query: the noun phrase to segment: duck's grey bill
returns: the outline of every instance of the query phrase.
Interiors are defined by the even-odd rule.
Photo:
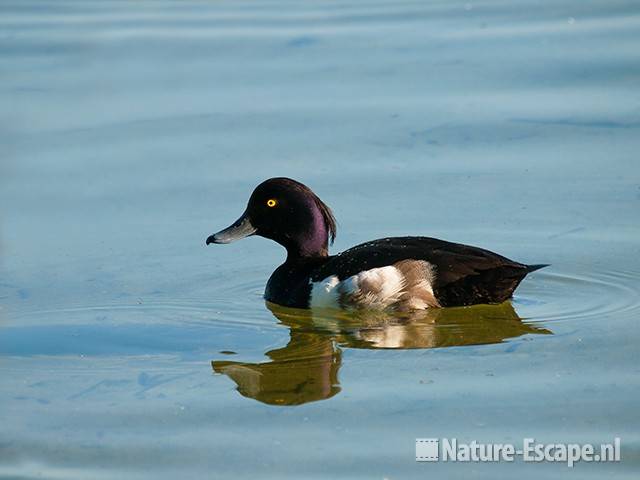
[[[230,226],[223,230],[212,235],[207,238],[206,243],[208,245],[212,243],[219,244],[226,244],[246,237],[252,235],[256,232],[256,228],[251,223],[249,219],[246,215],[242,215],[239,219]]]

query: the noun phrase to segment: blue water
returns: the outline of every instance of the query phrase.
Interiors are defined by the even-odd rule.
[[[6,1],[0,5],[0,478],[336,478],[517,477],[635,478],[640,465],[639,398],[640,228],[640,4],[629,1],[262,1]],[[511,306],[432,312],[415,319],[320,317],[268,309],[261,296],[268,275],[283,259],[282,248],[256,237],[228,246],[204,246],[205,238],[239,217],[254,186],[266,178],[283,175],[305,182],[334,210],[340,225],[334,253],[369,239],[395,235],[427,235],[488,248],[521,262],[553,264],[523,281]],[[516,463],[415,463],[416,437],[455,437],[463,441],[520,442],[523,436],[546,442],[606,443],[621,437],[622,462],[577,465]]]

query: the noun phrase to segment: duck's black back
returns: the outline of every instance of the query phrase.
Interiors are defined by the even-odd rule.
[[[542,266],[528,266],[483,249],[427,237],[391,237],[372,241],[354,247],[338,255],[329,258],[311,272],[310,280],[316,282],[335,274],[341,280],[369,269],[388,266],[406,259],[423,260],[429,263],[435,270],[435,279],[432,287],[436,298],[441,306],[457,306],[484,303],[499,303],[511,297],[516,287],[527,274]]]

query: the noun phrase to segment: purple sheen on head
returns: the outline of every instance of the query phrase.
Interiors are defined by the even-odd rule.
[[[335,219],[329,207],[320,200],[314,192],[302,183],[286,177],[279,177],[269,179],[258,185],[252,194],[247,209],[257,230],[256,234],[271,239],[286,247],[289,260],[298,257],[328,256],[328,244],[333,242],[336,232],[336,224]],[[281,211],[277,208],[267,212],[264,206],[270,197],[280,199]]]
[[[311,206],[312,221],[310,222],[309,229],[301,235],[300,244],[300,252],[303,256],[315,254],[319,252],[324,254],[328,253],[328,232],[324,217],[318,208],[314,205]]]

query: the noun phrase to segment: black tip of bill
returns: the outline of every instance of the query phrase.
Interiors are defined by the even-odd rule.
[[[213,243],[217,243],[215,233],[214,235],[210,235],[206,240],[206,245],[212,244]]]
[[[239,219],[230,226],[210,236],[206,240],[206,245],[213,244],[226,244],[246,237],[255,234],[257,229],[252,225],[245,213]]]

